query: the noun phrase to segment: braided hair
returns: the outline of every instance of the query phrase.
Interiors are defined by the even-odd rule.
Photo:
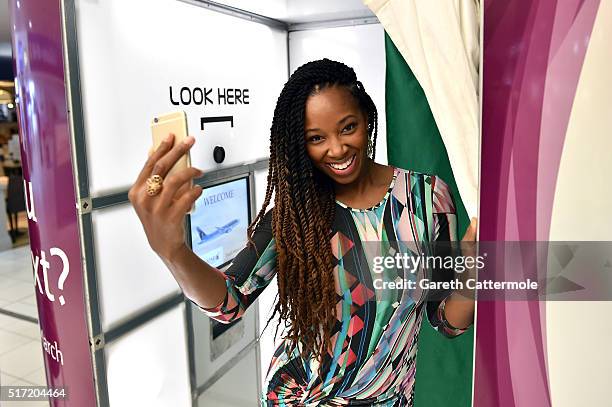
[[[251,246],[254,231],[264,215],[274,192],[274,206],[272,216],[272,228],[277,251],[278,297],[272,317],[278,313],[281,320],[290,322],[286,334],[292,347],[298,347],[302,356],[311,355],[319,360],[331,347],[331,332],[336,320],[336,305],[338,298],[335,289],[333,270],[335,264],[330,243],[331,233],[335,212],[335,194],[332,180],[315,168],[306,152],[305,131],[305,104],[309,96],[331,86],[342,86],[348,88],[367,118],[368,144],[367,152],[370,159],[374,157],[377,132],[377,110],[372,100],[357,77],[353,69],[342,63],[325,59],[305,63],[293,73],[283,88],[277,101],[271,128],[269,166],[265,199],[262,208],[248,229],[248,236]]]

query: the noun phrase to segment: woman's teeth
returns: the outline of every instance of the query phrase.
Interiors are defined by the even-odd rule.
[[[353,155],[350,159],[344,162],[345,163],[335,164],[329,163],[330,166],[335,169],[340,170],[344,170],[348,168],[352,163],[355,157],[355,155]]]

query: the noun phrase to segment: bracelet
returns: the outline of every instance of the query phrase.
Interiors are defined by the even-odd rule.
[[[440,304],[437,312],[438,320],[440,321],[445,332],[451,335],[455,336],[460,334],[466,331],[470,327],[460,328],[455,327],[446,319],[445,312],[445,307],[446,301],[450,296],[444,299]]]

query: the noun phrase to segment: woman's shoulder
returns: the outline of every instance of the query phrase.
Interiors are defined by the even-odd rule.
[[[399,167],[391,166],[394,168],[395,178],[398,179],[404,179],[409,185],[413,186],[415,185],[432,186],[432,187],[439,183],[446,185],[437,175]]]
[[[400,187],[417,199],[424,198],[431,193],[434,213],[451,213],[455,211],[455,206],[450,187],[440,176],[436,174],[417,171],[416,170],[394,167],[398,181],[396,180],[396,187]]]
[[[421,180],[429,185],[435,186],[437,183],[439,187],[447,186],[446,182],[437,174],[425,172],[421,172],[416,170],[401,168],[402,167],[390,166],[393,167],[397,175],[401,175],[412,178],[416,181]]]

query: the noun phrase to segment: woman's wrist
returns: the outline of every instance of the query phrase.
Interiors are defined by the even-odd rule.
[[[464,330],[473,324],[474,320],[475,301],[471,298],[464,296],[454,291],[445,301],[444,312],[444,317],[449,324],[457,329]]]

